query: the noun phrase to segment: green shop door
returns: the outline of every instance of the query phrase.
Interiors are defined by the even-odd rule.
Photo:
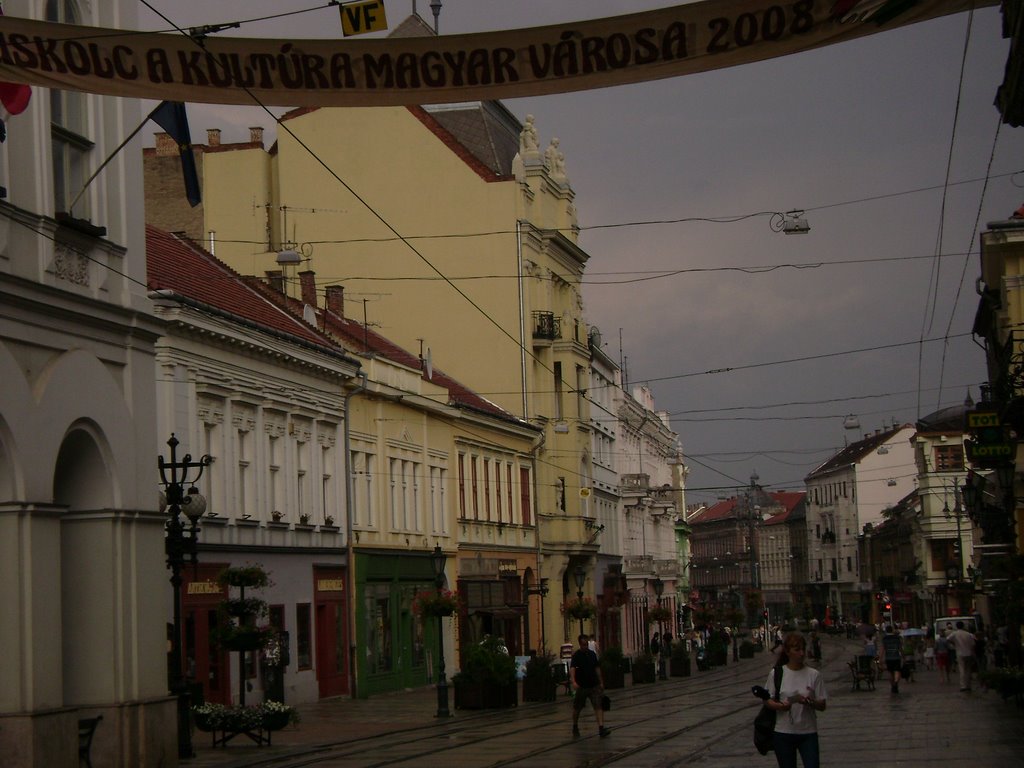
[[[420,591],[435,589],[429,551],[415,552],[371,552],[356,550],[355,564],[356,582],[354,596],[357,600],[356,614],[357,695],[364,696],[422,686],[435,679],[428,669],[428,655],[436,667],[436,625],[428,620],[425,624],[412,610],[414,596]]]

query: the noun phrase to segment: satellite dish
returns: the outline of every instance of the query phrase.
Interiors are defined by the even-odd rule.
[[[426,377],[428,380],[432,380],[433,371],[431,351],[429,346],[426,351],[425,358],[425,363]]]
[[[315,327],[317,326],[316,310],[310,304],[305,304],[303,308],[303,318],[305,322]]]
[[[845,417],[843,424],[844,429],[850,430],[859,429],[861,425],[857,416],[850,414]]]

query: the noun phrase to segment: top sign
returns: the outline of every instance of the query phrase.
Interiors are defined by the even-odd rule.
[[[383,0],[365,0],[361,2],[346,3],[339,7],[341,18],[343,33],[346,37],[387,30],[388,26]]]

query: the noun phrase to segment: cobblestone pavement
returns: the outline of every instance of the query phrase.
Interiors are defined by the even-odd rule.
[[[586,711],[581,719],[582,738],[572,739],[570,699],[562,695],[554,703],[528,703],[511,710],[476,712],[457,710],[450,719],[436,719],[437,695],[433,687],[385,695],[364,700],[336,699],[300,706],[301,723],[274,734],[272,746],[256,747],[239,736],[225,748],[211,749],[209,734],[195,733],[196,758],[182,763],[189,768],[218,768],[316,766],[323,768],[413,765],[419,768],[463,766],[569,768],[616,765],[640,768],[775,766],[775,758],[758,756],[752,745],[752,721],[760,703],[750,694],[750,685],[764,683],[771,661],[764,653],[711,671],[610,692],[614,704],[607,720],[613,731],[607,738],[598,738],[592,713]],[[829,709],[818,717],[823,763],[830,768],[930,768],[968,765],[978,768],[1016,768],[1024,763],[1024,710],[976,687],[971,693],[959,693],[956,683],[940,684],[937,672],[921,671],[912,682],[902,682],[898,696],[881,680],[874,691],[853,691],[846,663],[857,649],[857,642],[828,637],[822,666],[829,692]]]

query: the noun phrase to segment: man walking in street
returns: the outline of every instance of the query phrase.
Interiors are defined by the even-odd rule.
[[[885,634],[882,639],[883,657],[884,663],[890,674],[891,692],[898,694],[903,664],[903,655],[901,639],[892,625],[886,625]]]
[[[570,681],[574,692],[572,736],[579,737],[579,717],[588,700],[593,707],[598,727],[598,732],[601,737],[607,736],[611,731],[604,726],[604,713],[601,700],[604,688],[603,677],[597,655],[588,648],[588,636],[582,633],[578,638],[579,648],[570,659]]]
[[[970,632],[966,631],[964,621],[956,621],[956,628],[948,638],[951,645],[955,651],[958,665],[960,692],[971,691],[972,676],[974,669],[976,639]]]

